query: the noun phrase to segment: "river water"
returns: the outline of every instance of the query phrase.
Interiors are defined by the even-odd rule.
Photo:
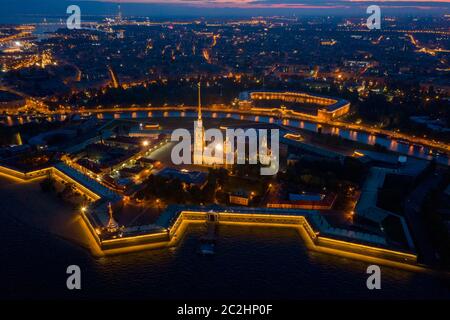
[[[358,142],[369,145],[381,145],[389,150],[401,154],[429,160],[434,159],[441,164],[450,166],[450,158],[445,154],[436,152],[430,148],[419,145],[414,145],[404,141],[399,141],[385,136],[324,125],[321,130],[325,134],[330,134],[339,136],[345,139]],[[204,118],[210,118],[223,119],[227,118],[237,120],[254,121],[260,123],[268,123],[288,126],[289,127],[297,128],[311,132],[318,132],[318,124],[313,122],[288,119],[282,120],[277,118],[266,116],[244,115],[236,113],[210,112],[206,110],[203,114]],[[177,111],[170,111],[166,112],[160,111],[152,111],[152,115],[149,119],[147,111],[140,111],[136,112],[125,112],[117,113],[120,119],[139,119],[146,120],[166,118],[197,118],[196,112],[190,111],[185,112]],[[39,120],[25,117],[17,118],[9,117],[1,121],[7,125],[15,125]],[[104,119],[114,119],[115,113],[109,112],[100,113]],[[59,116],[53,116],[47,120],[59,121],[65,118]],[[80,117],[79,115],[74,118]]]
[[[191,226],[178,248],[144,251],[108,257],[94,258],[87,251],[47,233],[38,230],[11,217],[0,214],[0,231],[3,237],[1,254],[2,272],[1,297],[42,299],[51,298],[90,298],[205,299],[303,299],[364,298],[387,299],[450,298],[450,283],[423,273],[414,273],[382,267],[382,290],[371,291],[366,288],[366,263],[309,251],[305,247],[296,231],[292,229],[276,229],[261,227],[231,226],[220,226],[216,254],[210,257],[200,256],[196,253],[199,238],[204,234],[205,228],[200,225]],[[82,290],[70,291],[65,288],[67,265],[80,265],[82,273]]]
[[[336,135],[348,140],[355,141],[369,145],[373,145],[377,144],[385,147],[389,150],[402,154],[429,160],[435,158],[437,162],[441,164],[450,165],[450,160],[448,156],[444,154],[430,155],[431,149],[418,145],[414,145],[379,135],[373,135],[368,133],[329,126],[323,126],[322,133]],[[244,115],[236,113],[211,112],[206,111],[202,113],[205,118],[211,118],[222,119],[226,118],[238,120],[254,121],[261,123],[270,123],[287,126],[313,132],[318,132],[318,124],[308,121],[282,119],[266,116]],[[151,118],[176,118],[180,117],[193,118],[197,117],[197,113],[192,111],[183,112],[177,111],[161,112],[163,111],[154,111]],[[134,112],[134,118],[139,119],[144,119],[148,118],[148,112]],[[121,119],[128,119],[133,118],[133,112],[123,112],[119,114]],[[103,113],[104,119],[114,119],[114,113]]]

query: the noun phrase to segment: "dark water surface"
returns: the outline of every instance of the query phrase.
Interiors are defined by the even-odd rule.
[[[382,291],[369,291],[366,287],[366,263],[308,251],[295,230],[237,226],[220,226],[216,256],[209,257],[196,255],[199,237],[205,233],[204,227],[199,225],[189,227],[189,231],[176,249],[146,251],[96,259],[87,252],[65,241],[0,214],[0,232],[3,238],[0,259],[2,273],[1,294],[2,298],[101,298],[206,299],[246,298],[261,299],[358,298],[450,298],[450,283],[422,273],[413,273],[382,267]],[[72,264],[80,265],[82,272],[82,290],[75,292],[66,289],[66,267]]]

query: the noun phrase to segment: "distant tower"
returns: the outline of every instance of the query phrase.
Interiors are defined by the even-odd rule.
[[[118,7],[118,12],[117,21],[120,22],[122,21],[122,17],[121,6],[119,2]]]
[[[201,122],[202,120],[201,102],[201,83],[199,80],[198,85],[198,121]]]
[[[204,129],[202,121],[201,98],[201,83],[199,80],[198,85],[198,118],[194,126],[194,164],[202,164],[203,162],[204,139]]]
[[[108,206],[109,220],[106,228],[108,232],[114,232],[118,231],[119,227],[119,225],[115,220],[113,216],[113,212],[111,203],[109,203]]]
[[[114,71],[111,66],[108,66],[108,70],[111,82],[112,87],[117,88],[120,86],[119,81],[116,74],[115,75]]]

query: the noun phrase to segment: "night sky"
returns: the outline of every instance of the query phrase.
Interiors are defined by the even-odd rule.
[[[367,3],[375,3],[387,6],[397,6],[408,7],[415,6],[420,7],[433,6],[437,4],[445,5],[450,3],[450,0],[431,0],[427,1],[413,0],[383,0],[379,1],[359,0],[128,0],[116,1],[102,0],[108,2],[137,3],[135,2],[146,3],[157,3],[185,5],[200,7],[210,7],[221,8],[225,7],[242,8],[325,8],[348,7],[353,7],[363,5],[367,5]]]
[[[11,17],[15,15],[40,15],[53,16],[64,15],[68,4],[78,4],[84,14],[93,15],[114,15],[117,11],[117,3],[122,3],[122,11],[124,15],[162,16],[234,16],[245,15],[249,16],[264,15],[366,15],[366,9],[371,4],[380,5],[385,14],[436,14],[441,15],[445,13],[450,14],[450,0],[431,0],[427,1],[409,0],[399,0],[395,1],[389,0],[374,1],[362,0],[119,0],[0,0],[0,17]]]

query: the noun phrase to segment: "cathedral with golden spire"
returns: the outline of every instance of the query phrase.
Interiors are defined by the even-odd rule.
[[[213,166],[219,165],[220,166],[225,166],[230,163],[231,163],[235,156],[235,155],[231,150],[231,144],[227,137],[224,144],[222,140],[217,144],[215,144],[214,155],[205,153],[205,130],[203,125],[202,114],[201,83],[199,80],[198,85],[198,114],[197,119],[194,123],[194,132],[193,159],[194,164],[198,165]],[[224,160],[224,154],[227,157]]]
[[[194,124],[194,164],[198,164],[199,165],[203,164],[204,141],[204,133],[205,135],[202,118],[201,101],[201,83],[199,80],[198,85],[198,117]]]

